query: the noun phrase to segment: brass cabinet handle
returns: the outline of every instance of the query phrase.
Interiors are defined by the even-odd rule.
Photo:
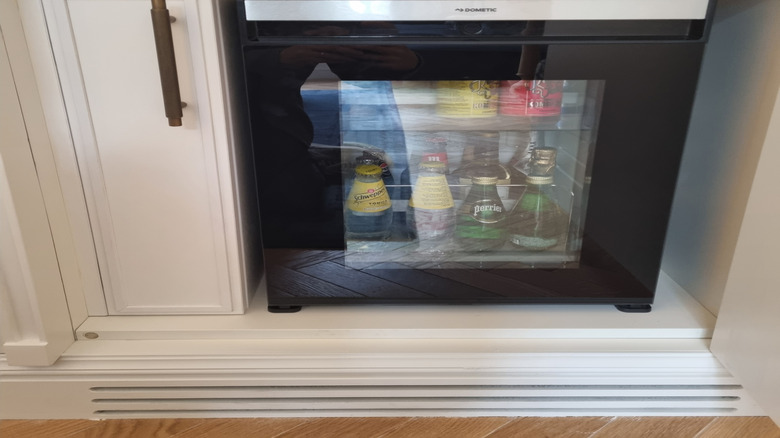
[[[174,50],[171,26],[172,21],[168,11],[165,0],[152,0],[151,14],[161,82],[165,111],[169,126],[182,126],[182,106]]]

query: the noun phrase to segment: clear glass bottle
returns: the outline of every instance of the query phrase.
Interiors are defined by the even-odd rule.
[[[446,177],[446,164],[438,161],[422,161],[419,167],[419,173],[407,209],[406,220],[410,233],[417,236],[420,242],[439,240],[452,236],[455,220],[454,201]]]
[[[552,176],[556,165],[557,155],[557,149],[550,147],[537,147],[532,153],[531,160],[528,167],[528,175],[535,176]]]
[[[420,150],[412,155],[412,163],[418,164],[424,162],[440,162],[445,164],[445,174],[449,172],[448,166],[447,147],[447,141],[445,137],[435,134],[425,134]]]
[[[449,173],[447,153],[446,149],[447,145],[447,140],[442,136],[431,133],[413,133],[408,136],[410,140],[406,146],[412,148],[412,152],[409,160],[409,164],[402,172],[400,178],[400,183],[403,187],[401,195],[401,199],[409,199],[411,195],[411,188],[416,180],[419,165],[424,162],[442,162],[445,166],[445,174]]]
[[[460,167],[454,170],[451,175],[453,182],[465,186],[471,185],[473,177],[496,177],[498,186],[505,186],[511,184],[511,171],[499,162],[499,133],[492,131],[477,131],[469,134],[468,143],[463,153],[462,163]],[[463,194],[461,192],[459,199],[462,199]]]
[[[543,147],[543,140],[544,136],[541,131],[533,130],[527,132],[527,140],[521,141],[516,146],[514,154],[509,162],[509,169],[511,173],[511,187],[509,195],[509,199],[519,199],[525,189],[525,182],[526,178],[530,173],[530,168],[534,155],[535,150]]]
[[[387,189],[382,180],[382,169],[376,165],[363,165],[356,166],[354,182],[346,200],[344,212],[346,238],[356,240],[382,240],[390,237],[393,216],[392,203],[388,194]]]
[[[455,230],[455,239],[464,251],[488,251],[501,248],[506,240],[506,233],[505,224],[507,215],[503,204],[498,194],[496,186],[498,179],[494,177],[473,177],[471,188],[463,204],[458,211]]]
[[[550,249],[564,243],[568,234],[568,216],[560,207],[556,201],[552,191],[553,176],[537,176],[531,175],[526,178],[527,187],[522,197],[516,204],[509,215],[508,223],[509,243],[524,250],[541,251]]]

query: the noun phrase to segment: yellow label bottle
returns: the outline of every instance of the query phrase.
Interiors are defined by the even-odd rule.
[[[431,161],[420,163],[420,172],[414,187],[407,211],[407,225],[412,233],[415,233],[420,241],[441,239],[451,235],[454,228],[455,213],[454,208],[454,201],[445,175],[446,163]]]
[[[358,165],[355,170],[355,180],[345,204],[345,221],[346,235],[347,239],[370,240],[385,239],[391,234],[392,218],[392,203],[381,177],[382,171],[378,165]]]

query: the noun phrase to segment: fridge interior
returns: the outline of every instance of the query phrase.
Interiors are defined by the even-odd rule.
[[[380,240],[345,237],[345,265],[357,269],[369,269],[380,266],[384,269],[423,269],[483,267],[521,269],[543,268],[576,269],[578,265],[586,207],[591,158],[594,152],[603,81],[590,80],[544,81],[479,81],[460,81],[473,88],[489,88],[495,107],[489,111],[476,110],[466,114],[463,110],[469,103],[456,96],[456,102],[446,101],[452,81],[345,81],[336,83],[339,102],[342,182],[345,206],[355,171],[355,160],[367,153],[382,155],[390,175],[386,185],[391,198],[394,215],[390,237]],[[429,237],[417,232],[409,217],[414,209],[409,202],[415,191],[421,158],[426,161],[426,149],[435,140],[443,150],[433,158],[445,162],[445,174],[456,212],[462,212],[467,196],[471,189],[470,172],[478,173],[486,168],[473,161],[494,159],[507,178],[499,177],[497,191],[506,214],[505,228],[510,228],[515,207],[527,188],[524,174],[529,172],[533,149],[547,148],[557,153],[547,170],[553,177],[552,199],[565,214],[565,237],[551,247],[542,250],[519,247],[509,239],[500,247],[487,251],[469,249],[453,235]],[[511,87],[523,86],[523,91],[545,93],[544,85],[558,93],[550,108],[533,108],[531,101],[524,101],[522,109],[503,95],[513,96]],[[301,92],[305,102],[323,89],[334,88],[334,84],[315,82]],[[320,127],[315,119],[315,140]]]
[[[313,141],[308,152],[311,162],[327,176],[322,198],[298,216],[286,215],[266,201],[265,262],[270,300],[324,304],[357,303],[528,301],[532,302],[597,302],[628,303],[646,301],[647,288],[605,251],[592,242],[588,245],[589,263],[581,265],[589,186],[605,80],[469,80],[463,81],[339,80],[323,65],[312,73],[301,89],[302,102],[313,127]],[[352,206],[352,196],[369,197],[368,193],[354,193],[360,159],[380,165],[389,225],[385,234],[365,236],[352,232]],[[419,172],[430,159],[445,162],[440,176],[448,200],[446,216],[441,204],[425,210],[409,201],[419,194]],[[479,218],[473,204],[479,176],[493,175],[496,203],[486,208],[498,208],[496,224]],[[542,210],[529,212],[523,203],[530,199],[557,213],[549,220]],[[433,233],[411,218],[433,218],[424,226],[444,228]],[[493,232],[497,237],[484,248],[483,237]],[[533,178],[544,178],[545,184],[529,183]],[[431,142],[435,142],[439,151],[430,155]],[[542,246],[521,240],[545,241]],[[533,189],[546,191],[544,195],[534,194]]]

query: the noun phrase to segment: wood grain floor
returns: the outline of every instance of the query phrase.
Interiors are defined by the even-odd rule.
[[[780,438],[780,429],[768,417],[563,417],[541,418],[530,417],[436,418],[362,418],[278,418],[256,419],[131,419],[92,421],[86,420],[56,420],[36,421],[6,420],[0,421],[0,437],[8,438],[248,438],[451,438],[655,438]]]

